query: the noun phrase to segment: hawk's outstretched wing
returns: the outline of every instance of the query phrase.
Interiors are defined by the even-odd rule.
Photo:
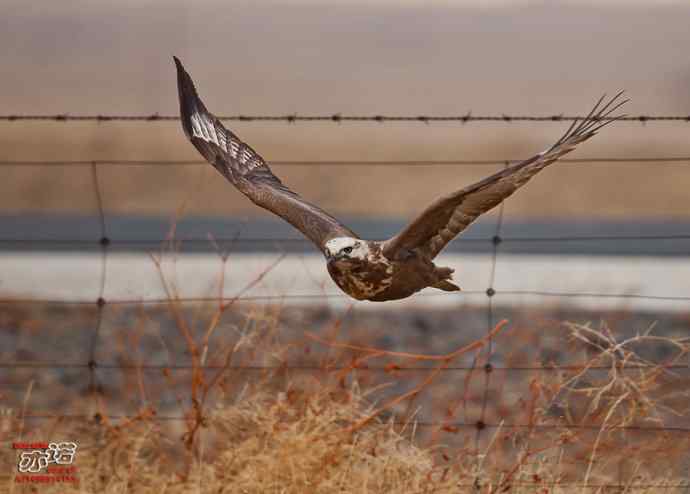
[[[177,69],[178,86],[182,126],[188,138],[204,157],[226,178],[257,205],[269,210],[283,218],[300,231],[323,251],[324,245],[328,240],[337,237],[359,237],[323,210],[307,202],[288,188],[275,176],[262,158],[248,145],[243,142],[233,133],[225,128],[217,117],[211,114],[199,98],[191,78],[177,58],[173,56]]]
[[[587,117],[581,121],[575,121],[558,141],[547,150],[531,158],[511,166],[483,180],[437,200],[398,234],[384,243],[383,248],[384,255],[391,260],[407,250],[418,249],[432,259],[457,235],[469,226],[476,218],[498,205],[542,169],[572,150],[580,143],[595,135],[598,130],[621,117],[611,117],[612,113],[628,101],[620,99],[622,91],[602,106],[604,96],[600,99]]]

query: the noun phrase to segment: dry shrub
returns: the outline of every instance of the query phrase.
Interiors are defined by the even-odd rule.
[[[450,449],[438,432],[456,432],[440,423],[431,445],[420,443],[413,419],[402,423],[389,413],[395,403],[413,398],[418,390],[379,403],[378,389],[361,390],[355,375],[363,362],[383,358],[396,359],[395,369],[429,358],[435,362],[419,389],[431,385],[440,368],[452,361],[452,354],[434,357],[404,354],[326,341],[331,350],[356,350],[358,357],[334,368],[343,355],[336,355],[322,365],[333,367],[323,378],[313,376],[288,378],[278,365],[258,379],[223,388],[223,399],[213,404],[203,403],[209,387],[221,387],[224,381],[214,375],[206,379],[200,368],[192,384],[199,399],[191,401],[183,430],[173,428],[149,408],[127,420],[72,421],[57,417],[53,423],[36,429],[26,422],[17,430],[18,438],[79,438],[78,469],[79,485],[20,485],[9,478],[6,485],[12,493],[39,487],[42,492],[167,492],[287,493],[376,492],[606,492],[605,485],[614,484],[618,492],[658,492],[659,485],[666,485],[665,492],[674,492],[670,486],[685,486],[681,472],[662,467],[650,469],[647,460],[661,453],[671,455],[674,445],[661,432],[640,445],[625,437],[625,427],[659,426],[686,413],[687,391],[668,386],[669,368],[688,352],[686,339],[662,338],[646,332],[619,342],[605,326],[595,330],[589,325],[567,324],[572,337],[583,344],[577,348],[588,358],[582,366],[562,375],[554,382],[533,381],[529,423],[518,432],[500,426],[485,435],[490,436],[486,447],[479,451],[468,445]],[[284,358],[286,350],[259,332],[246,332],[225,355],[238,355],[244,350],[261,350],[272,359]],[[638,352],[653,340],[677,349],[664,364],[651,363]],[[630,468],[623,479],[615,466],[623,452]],[[687,455],[687,440],[677,437],[675,445]],[[570,468],[580,458],[580,468]],[[475,351],[482,341],[470,347]]]
[[[170,456],[175,447],[154,420],[143,420],[105,431],[97,428],[63,424],[61,433],[79,437],[78,472],[82,489],[88,492],[135,492],[139,493],[226,492],[230,493],[279,492],[291,493],[314,492],[406,492],[422,490],[433,464],[431,453],[414,446],[390,424],[373,423],[357,433],[347,434],[337,433],[345,426],[363,417],[367,409],[364,396],[355,388],[334,396],[332,390],[317,392],[292,389],[277,395],[259,392],[243,397],[235,404],[210,411],[199,439],[203,458],[189,458],[190,468],[177,464]],[[40,486],[50,492],[61,492],[70,488],[64,485],[53,487]]]

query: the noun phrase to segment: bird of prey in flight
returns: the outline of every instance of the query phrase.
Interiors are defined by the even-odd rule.
[[[223,126],[220,120],[209,112],[199,97],[192,80],[175,56],[182,127],[187,137],[208,162],[255,204],[276,214],[291,224],[315,244],[325,256],[329,273],[334,282],[346,293],[357,300],[385,301],[405,298],[427,287],[448,291],[461,290],[452,281],[453,268],[435,266],[433,260],[449,242],[481,215],[498,205],[541,170],[572,150],[579,144],[595,135],[597,131],[620,117],[611,115],[628,100],[621,100],[622,92],[605,102],[603,96],[584,119],[574,122],[557,142],[544,151],[482,180],[436,200],[399,233],[386,241],[364,240],[325,211],[305,200],[281,182],[258,153]]]

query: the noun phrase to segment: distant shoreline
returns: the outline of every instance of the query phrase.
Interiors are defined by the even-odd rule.
[[[690,257],[690,221],[648,220],[635,222],[631,221],[572,219],[504,219],[499,232],[496,214],[491,214],[472,226],[445,249],[449,253],[491,254],[494,248],[494,237],[499,233],[498,249],[504,254],[549,255]],[[258,218],[242,219],[207,216],[186,216],[177,223],[175,232],[176,248],[182,252],[216,252],[214,242],[225,249],[246,253],[316,253],[314,247],[287,224],[281,221]],[[21,215],[0,215],[0,252],[80,252],[101,250],[101,220],[95,215],[45,214],[25,214]],[[161,243],[170,233],[170,219],[162,216],[105,215],[105,230],[108,250],[120,252],[148,252],[160,250]],[[401,219],[343,218],[362,237],[374,239],[387,238],[401,229],[406,221]]]

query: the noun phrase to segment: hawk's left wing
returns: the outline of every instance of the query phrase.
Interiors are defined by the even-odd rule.
[[[182,126],[187,137],[207,161],[211,164],[231,183],[257,205],[268,210],[281,217],[300,231],[324,252],[325,242],[336,237],[349,237],[358,238],[356,234],[322,209],[308,202],[291,190],[276,177],[262,157],[247,144],[242,141],[232,132],[224,127],[220,120],[208,111],[198,95],[191,78],[178,59],[174,57],[177,69],[179,98]]]
[[[628,101],[620,99],[622,91],[602,106],[603,96],[597,103],[588,116],[581,121],[575,121],[558,141],[547,150],[531,158],[511,166],[479,182],[437,200],[397,235],[383,243],[383,254],[391,260],[407,250],[418,249],[432,260],[456,235],[464,230],[479,216],[495,207],[540,171],[574,149],[577,145],[595,135],[598,130],[622,116],[611,117],[612,113]]]

